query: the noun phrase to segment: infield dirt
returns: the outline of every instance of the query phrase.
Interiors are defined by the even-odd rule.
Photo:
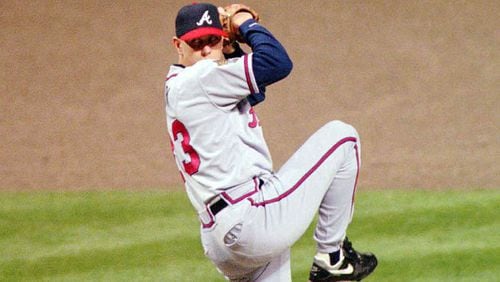
[[[364,188],[500,188],[500,91],[499,46],[500,6],[494,1],[246,1],[261,13],[262,22],[282,41],[294,62],[294,70],[288,78],[268,88],[266,102],[256,107],[277,168],[320,126],[331,119],[341,119],[355,126],[361,134],[363,158],[360,186]],[[176,55],[170,43],[176,11],[187,1],[1,1],[0,59],[2,63],[0,81],[0,190],[67,189],[140,189],[181,187],[181,181],[171,154],[165,124],[163,84],[169,65],[176,62]]]

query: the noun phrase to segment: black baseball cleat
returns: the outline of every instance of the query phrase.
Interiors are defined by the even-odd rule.
[[[309,281],[312,282],[323,282],[346,281],[359,281],[363,279],[373,272],[377,265],[377,260],[374,254],[370,253],[360,253],[352,248],[352,243],[346,237],[342,245],[340,259],[336,264],[332,265],[330,262],[330,255],[318,253],[314,258],[314,261],[310,272]]]

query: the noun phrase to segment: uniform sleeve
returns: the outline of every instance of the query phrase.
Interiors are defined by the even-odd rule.
[[[230,60],[226,63],[220,65],[212,61],[202,62],[205,64],[210,64],[209,66],[205,66],[205,71],[200,76],[200,83],[205,92],[213,103],[221,108],[232,107],[236,106],[240,101],[246,98],[250,95],[256,94],[260,92],[253,73],[252,60],[253,54],[247,54],[239,58]]]
[[[248,96],[247,99],[251,106],[254,106],[265,100],[265,86],[261,85],[257,88],[259,88],[259,92]],[[234,52],[230,54],[224,54],[225,58],[228,59],[237,58],[246,55],[245,51],[243,50],[238,42],[235,41],[231,44],[233,44]]]
[[[261,88],[276,82],[284,78],[289,75],[293,67],[292,62],[282,44],[265,28],[254,20],[250,19],[243,23],[240,27],[240,31],[252,49],[252,67],[256,82],[259,88]]]
[[[200,83],[213,103],[222,108],[229,107],[233,107],[243,99],[247,98],[251,105],[255,105],[261,102],[265,99],[265,87],[286,77],[291,72],[293,65],[285,49],[281,44],[269,31],[251,18],[240,26],[240,31],[252,49],[252,53],[243,55],[242,57],[235,59],[230,59],[229,63],[211,68],[210,71],[204,72],[200,79]],[[217,65],[214,61],[212,64]]]

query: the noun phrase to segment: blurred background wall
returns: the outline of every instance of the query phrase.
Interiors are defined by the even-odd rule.
[[[363,161],[360,183],[361,189],[410,188],[500,188],[500,57],[500,6],[496,1],[245,1],[260,12],[263,24],[281,40],[294,62],[294,70],[288,78],[268,88],[266,102],[256,107],[277,168],[316,130],[328,120],[341,119],[355,126],[361,134]],[[169,65],[178,61],[171,43],[176,12],[190,1],[8,1],[0,0],[0,190],[60,189],[174,189],[182,187],[169,145],[164,113],[163,84]],[[216,6],[228,3],[216,0]]]

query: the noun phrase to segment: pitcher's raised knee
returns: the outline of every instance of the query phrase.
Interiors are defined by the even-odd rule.
[[[338,136],[345,137],[355,137],[358,141],[359,139],[359,135],[356,129],[351,125],[342,121],[338,120],[334,120],[325,124],[322,129],[328,130]]]

